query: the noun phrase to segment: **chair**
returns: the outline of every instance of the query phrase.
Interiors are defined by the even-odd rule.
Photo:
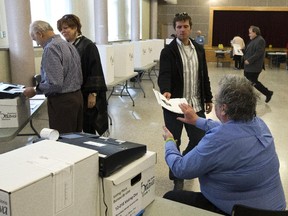
[[[232,216],[288,216],[288,210],[279,211],[269,210],[259,209],[250,207],[243,205],[237,204],[235,205],[234,206],[232,212]]]

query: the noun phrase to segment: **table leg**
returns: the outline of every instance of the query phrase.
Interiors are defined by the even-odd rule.
[[[135,105],[134,101],[129,91],[128,86],[128,82],[126,79],[125,85],[125,89],[128,95],[132,101],[133,105],[134,107]]]
[[[35,132],[33,133],[18,134],[17,136],[34,136],[35,134],[38,138],[42,138],[41,137],[40,135],[34,127],[33,125],[33,121],[31,120],[29,121],[31,129]]]

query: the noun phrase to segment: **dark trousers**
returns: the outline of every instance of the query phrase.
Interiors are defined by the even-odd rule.
[[[49,125],[50,128],[58,130],[60,134],[65,133],[78,132],[82,132],[83,112],[83,99],[82,94],[80,90],[74,92],[61,94],[57,94],[53,96],[48,96],[47,107],[48,107]]]
[[[264,95],[266,96],[269,95],[270,91],[260,82],[259,83],[258,78],[260,74],[261,73],[247,72],[244,71],[244,75],[248,80],[252,82],[253,86]]]
[[[205,197],[201,192],[185,191],[181,190],[177,190],[175,191],[170,191],[166,193],[163,197],[170,200],[182,203],[188,205],[203,209],[209,211],[224,215],[229,215],[219,209],[207,199]]]
[[[179,117],[183,117],[183,114],[179,114],[171,112],[165,109],[163,109],[163,110],[165,125],[173,135],[177,145],[178,150],[180,151],[181,140],[181,136],[183,127],[185,127],[189,141],[186,148],[183,152],[183,155],[187,154],[187,153],[195,147],[205,134],[205,131],[202,130],[194,126],[189,124],[185,124],[175,118]],[[206,117],[204,111],[199,111],[201,112],[197,112],[197,116],[205,118]],[[169,178],[172,180],[178,180],[170,170],[169,173]]]
[[[240,69],[242,68],[242,56],[236,55],[233,56],[233,57],[235,65],[235,68]]]

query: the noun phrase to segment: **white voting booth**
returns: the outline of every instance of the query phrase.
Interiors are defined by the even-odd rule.
[[[164,39],[149,39],[151,40],[147,40],[149,44],[148,46],[149,46],[148,50],[150,51],[150,62],[157,61],[160,59],[160,54],[161,52],[164,47]]]
[[[129,76],[132,74],[134,74],[134,48],[133,44],[126,42],[128,43],[115,43],[113,44],[114,50],[114,58],[115,62],[114,73],[115,77],[124,77]]]
[[[112,83],[114,80],[114,74],[115,62],[114,51],[114,47],[111,45],[97,45],[97,46],[99,53],[103,70],[104,75],[106,84]]]
[[[151,62],[149,54],[149,42],[147,41],[132,41],[134,42],[130,42],[134,45],[134,67],[136,68],[143,67],[147,65]]]

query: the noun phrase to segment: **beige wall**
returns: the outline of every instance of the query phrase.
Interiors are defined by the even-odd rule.
[[[9,52],[8,48],[0,48],[0,82],[4,82],[11,83],[10,69],[9,60]],[[39,47],[38,48],[34,48],[35,58],[35,74],[40,74],[40,66],[42,57],[43,49]]]
[[[6,82],[10,83],[11,82],[10,71],[9,58],[9,54],[8,49],[0,49],[0,82]]]

